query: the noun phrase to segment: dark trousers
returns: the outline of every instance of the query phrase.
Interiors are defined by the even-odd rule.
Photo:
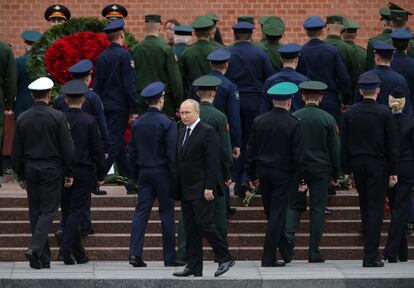
[[[64,188],[65,192],[65,201],[62,201],[68,214],[65,225],[65,231],[62,246],[62,254],[68,256],[72,253],[78,260],[86,255],[81,243],[81,238],[79,230],[80,225],[84,216],[84,213],[90,203],[91,193],[92,188],[96,184],[96,180],[92,177],[79,178],[75,177],[73,184],[70,188]]]
[[[328,172],[309,171],[308,174],[307,184],[309,189],[309,196],[310,232],[310,236],[308,256],[309,260],[320,258],[320,250],[319,248],[322,237],[325,219],[325,213],[324,213],[327,203],[328,194],[329,176]],[[307,203],[306,199],[307,193],[298,192],[299,179],[296,177],[291,189],[291,198],[289,203],[289,207],[287,211],[286,228],[286,235],[291,246],[295,246],[295,234],[298,230],[302,213],[306,211]]]
[[[358,192],[363,233],[364,251],[363,262],[369,262],[379,260],[379,250],[381,227],[383,222],[384,210],[384,205],[388,184],[388,176],[386,166],[367,164],[352,165],[352,169],[356,186]]]
[[[32,235],[32,239],[29,248],[34,251],[42,263],[50,262],[51,255],[48,240],[48,236],[49,230],[56,215],[59,207],[62,187],[62,168],[59,163],[35,162],[27,162],[25,168],[25,176],[27,187],[29,214]]]
[[[118,173],[122,176],[130,178],[130,171],[129,166],[126,155],[127,154],[125,144],[124,136],[126,130],[128,126],[128,118],[129,116],[127,111],[105,111],[105,116],[108,127],[108,132],[110,140],[113,144],[109,147],[108,156],[106,161],[107,167],[108,172],[115,161],[118,169]]]
[[[259,105],[260,97],[240,95],[240,112],[241,132],[242,130],[241,139],[241,153],[239,158],[234,161],[233,170],[235,181],[235,190],[238,195],[241,195],[242,185],[243,183],[248,182],[247,176],[245,172],[244,166],[245,166],[247,146],[250,134],[250,130],[253,122],[256,117],[260,114],[260,109]]]
[[[187,267],[195,272],[202,272],[203,266],[203,250],[202,237],[206,238],[213,250],[214,256],[219,263],[223,263],[232,260],[231,256],[228,250],[228,246],[227,241],[221,238],[218,233],[213,220],[215,211],[214,206],[214,201],[207,201],[204,199],[182,201],[182,210],[186,235],[187,247]]]
[[[169,173],[145,173],[145,171],[141,171],[139,177],[139,187],[138,202],[134,214],[131,227],[131,234],[129,255],[132,255],[142,257],[143,251],[145,232],[150,215],[151,210],[155,200],[158,196],[159,202],[159,212],[161,220],[163,240],[163,253],[164,261],[171,262],[175,260],[175,225],[174,202],[169,196],[169,190],[171,187],[171,179]]]
[[[267,222],[266,234],[265,236],[262,260],[262,264],[271,264],[276,262],[276,253],[278,248],[283,255],[288,255],[290,246],[285,235],[285,228],[286,216],[289,198],[293,175],[291,174],[280,173],[276,171],[258,171],[258,177],[260,184],[264,209]]]
[[[387,240],[384,251],[384,256],[389,257],[394,257],[398,256],[399,258],[404,260],[408,258],[408,243],[405,228],[408,221],[408,208],[411,202],[410,200],[413,186],[413,175],[412,175],[414,168],[412,163],[401,161],[400,164],[399,182],[394,187],[388,190],[388,197],[391,210],[391,222],[389,227]]]

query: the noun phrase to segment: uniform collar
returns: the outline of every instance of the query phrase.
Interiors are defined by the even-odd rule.
[[[239,41],[235,42],[234,46],[235,44],[235,46],[238,45],[253,45],[251,41],[245,40],[247,41]]]
[[[388,34],[392,33],[392,29],[388,28],[387,28],[383,30],[382,34]]]
[[[318,44],[323,42],[321,39],[317,38],[312,38],[314,39],[310,39],[308,42],[308,43],[313,44]]]
[[[365,97],[362,101],[363,103],[372,104],[376,103],[376,100],[372,99],[368,98],[370,99],[365,99]]]
[[[49,104],[43,101],[35,101],[33,104],[33,106],[40,106],[38,107],[45,106],[49,106]]]
[[[305,107],[314,107],[318,108],[319,106],[313,103],[308,103],[310,104],[306,104]]]
[[[157,39],[160,37],[153,35],[146,35],[144,39],[146,40],[153,39]]]
[[[384,65],[376,65],[375,67],[376,69],[387,70],[391,70],[390,66]]]
[[[341,40],[341,37],[336,35],[329,35],[325,38],[330,39],[337,39]]]
[[[113,42],[112,41],[110,46],[113,47],[121,47],[122,49],[122,47],[119,43]]]
[[[213,75],[223,76],[223,75],[220,71],[216,70],[211,70],[210,74]]]
[[[154,107],[148,107],[147,111],[157,112],[161,112],[158,108]]]
[[[205,39],[200,39],[196,41],[196,44],[205,44],[203,45],[207,44],[210,44],[210,41]]]
[[[273,111],[281,112],[285,112],[289,113],[289,111],[283,108],[279,107],[273,107]]]
[[[290,67],[285,67],[281,70],[283,71],[287,71],[291,72],[296,71],[296,70]]]
[[[81,112],[83,111],[79,108],[68,108],[68,112]]]
[[[351,45],[355,45],[355,42],[351,40],[347,40],[349,41],[343,41]]]
[[[207,101],[202,101],[201,100],[200,105],[210,106],[214,105],[213,104]]]

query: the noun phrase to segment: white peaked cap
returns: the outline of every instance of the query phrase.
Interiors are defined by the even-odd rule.
[[[46,77],[41,77],[31,83],[28,87],[29,90],[36,91],[41,91],[50,90],[53,88],[54,84],[52,80],[50,78]]]

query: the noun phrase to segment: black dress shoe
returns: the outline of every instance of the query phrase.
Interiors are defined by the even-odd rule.
[[[86,236],[95,234],[94,230],[92,229],[94,228],[90,228],[86,229],[81,229],[80,232],[81,237],[86,237]]]
[[[107,191],[103,190],[100,189],[99,186],[96,186],[92,191],[93,194],[98,195],[107,195]]]
[[[147,264],[143,261],[141,257],[130,255],[129,258],[129,264],[133,266],[134,267],[147,267]]]
[[[76,258],[76,263],[79,264],[84,264],[89,262],[90,260],[86,255],[85,256],[78,258]]]
[[[41,263],[41,268],[44,269],[50,269],[50,262],[44,262],[46,263]]]
[[[384,256],[384,260],[387,261],[389,262],[387,263],[396,263],[398,262],[398,258],[395,256]]]
[[[363,263],[363,267],[370,268],[378,267],[382,267],[384,266],[384,262],[383,262],[379,260],[375,261],[373,261],[367,262],[369,261],[365,262],[365,260]]]
[[[286,263],[281,261],[275,261],[277,262],[269,263],[263,263],[262,262],[261,267],[285,267],[286,265]]]
[[[231,260],[220,264],[216,272],[215,272],[214,276],[217,277],[225,273],[233,266],[234,266],[235,262],[234,260]]]
[[[175,260],[171,262],[164,262],[164,266],[167,267],[172,267],[185,266],[186,262],[185,261]]]
[[[186,267],[185,267],[183,271],[179,272],[177,272],[173,273],[173,276],[180,277],[186,277],[190,276],[199,277],[203,277],[202,272],[196,272]]]
[[[26,259],[29,260],[30,266],[32,268],[37,269],[41,269],[41,264],[38,257],[34,251],[30,249],[28,249],[25,254]]]
[[[74,265],[76,263],[74,259],[69,255],[64,255],[63,257],[63,261],[65,265]]]
[[[315,258],[309,258],[308,261],[310,263],[324,263],[325,261],[326,260],[321,257],[317,257]]]
[[[326,215],[331,215],[333,212],[333,210],[329,208],[325,208],[324,213]]]
[[[230,207],[229,209],[228,207],[226,214],[227,218],[228,218],[235,215],[237,213],[237,209],[235,208]]]

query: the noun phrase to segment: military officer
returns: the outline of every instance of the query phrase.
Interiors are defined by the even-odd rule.
[[[409,90],[411,98],[411,105],[414,105],[414,59],[408,56],[407,53],[409,46],[410,41],[412,38],[412,33],[405,29],[397,29],[391,33],[393,45],[396,49],[392,59],[391,65],[391,69],[397,72],[402,75],[405,79],[407,83]]]
[[[382,33],[379,34],[374,37],[369,39],[368,42],[367,47],[367,51],[366,70],[369,70],[373,68],[375,64],[374,61],[374,56],[373,43],[379,40],[384,40],[382,41],[389,39],[390,35],[392,31],[391,23],[391,19],[390,17],[391,13],[390,9],[386,8],[381,8],[379,11],[381,24],[383,29]]]
[[[184,264],[179,263],[175,261],[175,227],[174,202],[169,196],[172,176],[175,170],[175,152],[177,137],[177,128],[176,124],[161,112],[164,104],[165,94],[165,85],[161,82],[157,81],[149,84],[141,91],[141,95],[145,100],[149,107],[145,113],[133,123],[131,139],[128,149],[128,158],[133,171],[134,178],[139,184],[139,192],[137,205],[135,210],[131,227],[131,236],[129,254],[129,263],[135,267],[146,267],[147,265],[142,259],[143,248],[146,228],[152,207],[156,198],[159,198],[159,209],[161,221],[163,238],[163,256],[165,266],[180,266]]]
[[[310,214],[310,235],[308,255],[308,259],[310,263],[323,262],[325,261],[320,254],[319,247],[323,232],[325,213],[324,213],[327,203],[330,178],[337,179],[340,168],[340,140],[337,125],[335,119],[329,114],[318,107],[323,97],[323,91],[327,88],[327,84],[317,81],[306,81],[299,84],[299,88],[303,91],[303,96],[305,103],[305,107],[293,113],[294,116],[301,120],[304,143],[304,160],[306,164],[306,172],[310,198],[309,208]],[[298,184],[294,184],[292,190],[286,220],[286,234],[291,247],[295,247],[295,234],[299,226],[302,213],[306,211],[306,193],[298,192],[296,188]],[[294,181],[298,182],[299,178]]]
[[[108,172],[112,165],[116,160],[119,174],[125,177],[130,177],[128,162],[126,158],[124,135],[128,125],[129,113],[136,113],[137,106],[136,79],[134,67],[134,62],[130,53],[127,49],[123,48],[125,36],[124,29],[125,22],[121,19],[115,19],[104,28],[104,32],[107,33],[108,38],[111,42],[110,46],[100,54],[97,60],[95,82],[93,90],[100,96],[104,107],[104,111],[108,129],[109,138],[112,144],[108,150],[107,167]],[[126,187],[128,193],[135,193],[136,187],[129,181]]]
[[[71,134],[75,148],[75,155],[72,161],[72,166],[75,172],[73,183],[70,187],[65,188],[65,199],[62,203],[62,210],[65,209],[67,214],[64,236],[61,245],[64,264],[69,265],[78,264],[83,264],[89,262],[89,260],[82,245],[79,227],[84,218],[85,211],[90,210],[91,196],[91,192],[97,184],[102,186],[106,172],[104,151],[98,127],[94,117],[82,111],[81,109],[85,100],[84,96],[89,90],[87,85],[84,80],[77,79],[69,81],[63,85],[61,93],[65,95],[65,101],[68,107],[65,113],[66,117],[71,128]],[[75,261],[71,256],[75,256]]]
[[[209,18],[213,21],[214,25],[210,38],[210,42],[218,47],[220,47],[224,46],[224,45],[220,31],[218,25],[219,20],[219,16],[218,15],[213,13],[210,13],[205,16],[211,17]]]
[[[184,87],[184,95],[188,95],[189,90],[194,80],[210,72],[211,70],[207,57],[217,46],[210,41],[210,35],[215,23],[207,16],[198,16],[191,25],[194,30],[194,33],[197,39],[195,43],[183,51],[180,58],[180,63]]]
[[[46,77],[42,77],[30,83],[29,87],[35,102],[31,108],[20,115],[17,121],[13,142],[13,146],[11,158],[13,170],[17,173],[21,187],[27,190],[32,238],[28,249],[25,254],[30,263],[30,267],[35,269],[50,268],[50,250],[48,242],[48,232],[58,211],[63,180],[65,176],[65,184],[69,186],[73,183],[73,176],[74,172],[71,164],[74,157],[74,146],[65,115],[49,106],[53,81]]]
[[[104,18],[111,20],[118,19],[122,19],[127,17],[128,16],[128,12],[126,8],[123,6],[119,4],[108,4],[103,8],[101,13]]]
[[[70,19],[71,15],[70,10],[66,7],[64,5],[58,4],[54,4],[49,6],[46,10],[44,14],[44,18],[51,23],[52,26],[55,25],[61,24],[65,22]]]
[[[17,80],[17,90],[16,97],[13,110],[16,118],[23,112],[30,108],[34,102],[29,89],[28,86],[31,82],[31,79],[28,71],[27,70],[27,62],[30,55],[30,50],[33,43],[37,41],[42,35],[42,33],[35,31],[25,31],[21,34],[21,38],[23,39],[26,46],[26,53],[20,57],[16,58]]]
[[[260,41],[262,44],[266,45],[267,39],[265,33],[263,31],[263,26],[266,20],[268,20],[270,18],[277,17],[275,16],[265,15],[267,16],[260,16],[258,22],[260,24],[261,30],[261,37],[262,37]]]
[[[357,66],[356,75],[357,79],[362,73],[366,71],[366,65],[367,53],[366,49],[358,45],[354,42],[357,36],[357,32],[360,27],[358,23],[350,19],[347,19],[344,24],[344,28],[342,32],[342,38],[347,44],[351,45],[354,50]]]
[[[241,15],[243,16],[238,16],[237,21],[237,23],[244,22],[246,22],[252,24],[253,26],[255,25],[254,18],[253,16],[247,15]],[[268,49],[266,45],[261,41],[257,42],[252,39],[251,42],[253,46],[261,49],[267,53],[268,51]],[[232,47],[235,43],[229,46]],[[238,40],[236,39],[235,39],[236,41]]]
[[[303,140],[300,122],[297,118],[292,116],[289,112],[292,97],[297,93],[298,89],[296,84],[289,82],[281,82],[271,87],[266,93],[272,95],[274,109],[256,118],[252,125],[247,151],[247,160],[246,167],[253,187],[260,185],[261,189],[263,204],[267,221],[267,225],[262,258],[262,267],[274,267],[283,266],[290,261],[290,251],[285,234],[286,213],[293,176],[297,173],[303,181],[300,185],[301,191],[306,189],[303,156]],[[276,250],[279,249],[284,262],[276,262]]]
[[[341,104],[351,104],[353,98],[352,83],[339,52],[337,48],[321,40],[325,23],[319,16],[311,16],[305,20],[304,25],[309,42],[302,46],[297,71],[312,80],[326,83],[328,87],[324,94],[320,107],[332,115],[339,124],[341,120]]]
[[[242,184],[244,171],[245,153],[249,137],[250,128],[254,119],[260,112],[260,99],[265,81],[269,77],[275,73],[269,57],[263,50],[253,46],[251,40],[254,27],[251,23],[245,22],[239,22],[232,27],[236,42],[230,50],[231,54],[229,61],[228,69],[225,76],[238,87],[240,99],[240,115],[242,136],[241,141],[241,155],[235,165],[236,171],[235,175],[236,184],[235,188],[236,192],[239,196],[244,197],[244,191],[242,191]]]
[[[327,36],[325,41],[337,47],[341,55],[341,56],[352,82],[352,89],[354,90],[357,79],[358,67],[356,56],[353,48],[347,43],[341,39],[341,33],[343,30],[345,21],[344,17],[337,15],[331,15],[327,17],[326,22],[326,26]]]
[[[366,72],[360,76],[358,83],[360,92],[364,98],[362,102],[352,105],[345,115],[341,141],[343,170],[345,175],[353,174],[359,198],[364,246],[363,267],[381,267],[385,264],[379,260],[379,248],[383,218],[385,197],[387,192],[387,186],[393,187],[398,182],[397,171],[398,162],[397,155],[398,151],[396,143],[396,125],[389,107],[378,103],[376,99],[380,92],[380,78],[374,73]]]
[[[173,28],[174,34],[174,52],[177,56],[179,59],[184,49],[190,45],[192,40],[192,34],[194,30],[191,26],[176,26]]]
[[[409,31],[410,31],[409,27],[408,26],[408,17],[414,14],[389,1],[388,6],[390,10],[391,25],[393,30],[393,31],[397,29],[405,29]],[[408,55],[413,58],[414,58],[414,40],[410,38],[410,47],[408,51]],[[387,36],[389,37],[383,41],[385,41],[390,44],[392,43],[390,35]]]
[[[146,34],[145,39],[135,46],[133,50],[133,55],[135,63],[136,79],[136,89],[140,94],[143,88],[153,82],[158,80],[165,83],[165,102],[163,106],[163,112],[170,117],[175,117],[183,97],[182,81],[177,57],[174,53],[173,48],[168,45],[163,39],[158,36],[161,28],[161,16],[154,14],[145,15],[145,24]],[[147,107],[145,100],[140,97],[138,108],[139,114],[143,114]]]
[[[302,82],[310,80],[307,77],[299,73],[295,70],[297,66],[301,46],[295,43],[291,43],[284,45],[278,49],[283,67],[283,70],[273,75],[266,80],[261,98],[260,107],[260,115],[271,110],[273,106],[272,103],[272,97],[265,92],[276,84],[283,82],[290,82],[294,83],[298,85]],[[300,90],[298,93],[294,95],[291,106],[290,111],[296,111],[304,106]]]
[[[397,88],[401,90],[406,99],[406,105],[403,111],[408,114],[412,114],[411,96],[409,91],[407,82],[402,75],[392,70],[390,66],[394,51],[396,50],[393,46],[383,41],[376,41],[373,45],[376,65],[373,69],[366,72],[360,76],[360,78],[364,75],[370,75],[375,74],[380,80],[380,90],[378,96],[376,97],[376,101],[381,104],[388,106],[388,96]],[[359,92],[356,96],[356,102],[360,102],[363,97]]]
[[[266,46],[268,50],[268,54],[272,62],[275,71],[279,71],[282,70],[283,66],[280,58],[280,54],[278,52],[279,47],[281,46],[280,41],[282,39],[285,29],[285,24],[280,18],[275,16],[270,16],[264,23],[262,28],[262,32],[264,33],[266,41],[263,42]]]

